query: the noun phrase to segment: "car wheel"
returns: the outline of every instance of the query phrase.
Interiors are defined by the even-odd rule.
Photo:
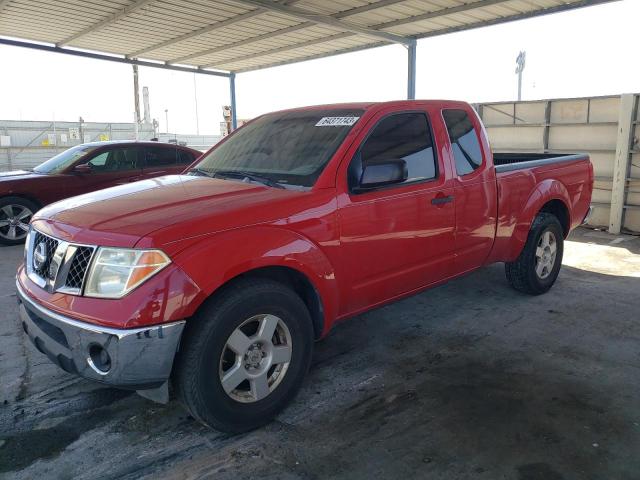
[[[19,197],[5,197],[0,200],[0,244],[9,245],[16,245],[24,242],[29,230],[29,223],[32,217],[38,208],[33,202]]]
[[[535,219],[531,227],[525,246],[516,261],[505,264],[505,274],[512,287],[519,291],[533,295],[545,293],[552,287],[558,276],[562,264],[564,236],[562,227],[557,217],[549,213],[540,213]]]
[[[309,312],[299,296],[283,284],[269,280],[247,280],[238,281],[225,288],[204,304],[193,318],[188,321],[174,370],[173,383],[179,398],[195,419],[208,426],[224,432],[237,433],[253,429],[269,422],[293,397],[300,387],[310,364],[313,342],[313,329]]]

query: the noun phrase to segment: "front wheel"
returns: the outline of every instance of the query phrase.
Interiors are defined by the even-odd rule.
[[[5,197],[0,200],[0,244],[9,245],[16,245],[24,242],[29,231],[29,223],[33,215],[38,209],[34,203],[21,197]]]
[[[173,382],[180,399],[195,419],[215,429],[231,433],[237,433],[256,428],[270,421],[293,397],[301,385],[310,363],[313,343],[313,330],[310,315],[304,303],[295,293],[284,285],[270,280],[241,280],[227,287],[206,303],[188,324],[176,362]]]
[[[546,292],[552,287],[556,280],[562,264],[564,235],[562,227],[557,217],[549,213],[539,213],[532,225],[525,245],[519,257],[513,262],[505,263],[505,271],[507,279],[514,289],[532,295],[538,295]]]

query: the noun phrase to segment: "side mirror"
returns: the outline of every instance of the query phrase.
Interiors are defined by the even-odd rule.
[[[362,173],[359,185],[356,189],[356,193],[360,193],[375,188],[404,182],[408,175],[406,163],[403,159],[391,159],[380,163],[374,164],[366,166]]]
[[[76,165],[73,169],[73,172],[79,174],[84,174],[91,173],[92,169],[91,165],[87,163],[83,164]]]

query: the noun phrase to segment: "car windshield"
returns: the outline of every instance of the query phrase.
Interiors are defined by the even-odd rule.
[[[38,173],[51,174],[59,173],[67,168],[85,155],[97,148],[96,146],[79,145],[64,151],[34,168],[33,170]]]
[[[247,180],[255,180],[273,186],[285,187],[289,186],[312,187],[328,162],[362,114],[362,110],[328,109],[285,112],[266,115],[246,125],[230,138],[205,156],[192,170],[193,174],[200,174],[219,177],[239,178],[246,174]]]

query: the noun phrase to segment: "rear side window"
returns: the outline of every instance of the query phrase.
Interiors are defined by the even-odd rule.
[[[350,178],[359,178],[358,173],[367,166],[385,162],[394,159],[401,159],[406,162],[408,175],[405,183],[418,180],[436,178],[436,164],[433,143],[428,121],[425,113],[402,113],[392,115],[380,121],[361,147],[352,164],[352,170],[359,170],[350,172]]]
[[[478,138],[474,127],[466,111],[462,110],[444,110],[442,113],[446,125],[454,156],[457,174],[461,176],[471,173],[481,166],[483,157]]]
[[[176,148],[147,147],[145,153],[145,168],[158,168],[176,165],[182,163],[179,154],[181,151]]]
[[[196,159],[196,155],[189,152],[183,150],[179,150],[178,153],[178,163],[185,166],[190,164]]]

